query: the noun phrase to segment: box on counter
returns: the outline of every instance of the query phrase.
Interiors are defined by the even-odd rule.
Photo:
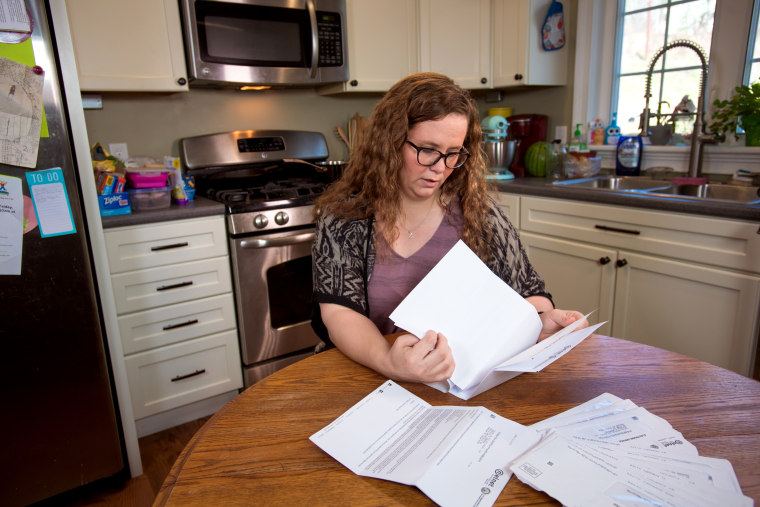
[[[193,176],[187,176],[182,174],[180,160],[178,157],[164,156],[164,168],[169,171],[171,189],[171,200],[177,204],[184,205],[194,199],[195,191],[195,186]]]
[[[99,195],[109,195],[123,192],[126,182],[126,175],[119,173],[96,170],[95,172],[96,190]]]
[[[130,214],[131,210],[129,194],[125,192],[116,193],[107,195],[98,195],[98,200],[101,216],[112,216]]]

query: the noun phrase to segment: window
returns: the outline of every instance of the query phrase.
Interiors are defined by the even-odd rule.
[[[587,124],[598,117],[606,124],[611,120],[613,110],[621,100],[613,92],[613,79],[616,74],[615,42],[618,31],[618,2],[610,0],[577,0],[573,97],[571,125],[578,123]],[[736,86],[748,80],[751,73],[756,76],[760,71],[759,52],[753,22],[758,16],[757,0],[714,0],[714,15],[712,23],[712,37],[705,51],[709,51],[709,72],[706,99],[705,121],[709,124],[714,99],[728,99]],[[706,146],[703,168],[704,173],[731,174],[739,168],[758,168],[758,149],[732,146],[728,143]],[[666,165],[677,171],[686,171],[689,166],[689,147],[651,146],[644,150],[643,168]],[[653,42],[646,56],[640,56],[639,63],[647,63],[656,50],[663,45],[663,41],[681,37],[689,38],[698,34],[681,34],[677,21],[674,26],[671,21],[667,34],[663,31],[658,42]],[[693,67],[697,64],[684,50],[684,60],[679,63],[673,50],[668,51],[664,70],[658,63],[658,71],[670,71],[671,64]],[[640,76],[640,90],[634,90],[635,107],[630,108],[629,116],[637,118],[644,108],[644,80]],[[667,101],[669,86],[666,75],[663,87],[653,85],[649,108],[656,112],[660,87],[664,90],[663,95]],[[603,167],[614,167],[614,147],[599,147]],[[687,1],[658,0],[651,2],[653,7],[669,7],[672,12]],[[629,0],[629,11],[651,10],[647,0]],[[625,128],[633,133],[639,132],[637,122],[634,128]],[[633,1],[640,4],[637,9],[630,8]],[[688,2],[692,5],[704,5],[704,2]],[[627,123],[628,119],[621,116],[621,123]],[[748,57],[748,47],[752,50],[752,58]],[[683,70],[674,66],[673,73]],[[641,69],[638,76],[646,73],[646,69]]]
[[[619,0],[617,20],[615,71],[613,76],[612,111],[617,113],[618,124],[624,133],[635,133],[641,130],[640,116],[646,104],[645,92],[648,72],[653,58],[657,56],[651,75],[649,107],[652,115],[650,124],[674,122],[677,134],[690,134],[694,120],[693,115],[685,114],[672,115],[677,106],[688,97],[692,110],[698,99],[702,74],[701,57],[690,47],[675,47],[661,53],[662,48],[678,40],[688,40],[702,52],[706,62],[710,51],[716,0]]]
[[[760,81],[760,37],[758,37],[758,24],[760,21],[760,0],[755,0],[753,14],[753,20],[750,35],[750,41],[754,40],[753,50],[748,53],[747,62],[747,68],[745,72],[745,79],[743,80],[743,84],[750,84]]]

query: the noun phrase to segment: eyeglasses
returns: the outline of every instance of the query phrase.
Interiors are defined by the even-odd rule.
[[[420,165],[425,166],[433,166],[443,157],[445,167],[452,169],[458,168],[465,164],[465,163],[471,155],[464,149],[458,152],[448,153],[443,153],[437,150],[430,148],[419,147],[407,139],[405,142],[414,148],[417,152],[417,160]]]

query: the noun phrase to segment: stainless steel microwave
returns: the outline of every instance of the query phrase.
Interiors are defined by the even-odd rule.
[[[306,86],[348,80],[348,64],[346,47],[345,0],[180,0],[190,85],[232,86],[257,85],[282,86]]]

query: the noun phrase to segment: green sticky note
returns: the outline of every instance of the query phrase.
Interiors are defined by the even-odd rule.
[[[35,61],[34,54],[31,42],[31,37],[20,43],[14,44],[0,43],[0,56],[31,67],[35,66]],[[49,137],[48,126],[46,120],[46,115],[43,106],[40,137]]]

